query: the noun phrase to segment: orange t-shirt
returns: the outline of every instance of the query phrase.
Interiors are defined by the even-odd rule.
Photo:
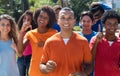
[[[49,29],[48,32],[41,34],[36,30],[38,29],[33,29],[35,30],[32,30],[26,33],[25,38],[27,38],[29,41],[32,48],[32,56],[30,64],[29,72],[29,76],[43,76],[40,71],[39,65],[40,63],[41,56],[43,51],[43,47],[39,46],[39,42],[42,41],[42,43],[46,41],[46,39],[56,33],[58,31],[51,29]]]
[[[89,45],[86,39],[78,34],[77,33],[73,33],[73,34],[70,38],[67,44],[64,44],[64,42],[60,35],[59,34],[59,33],[56,34],[46,40],[44,48],[43,57],[42,55],[41,61],[42,63],[46,63],[48,60],[52,60],[56,62],[57,66],[56,66],[55,70],[47,74],[50,76],[67,76],[71,73],[76,72],[78,72],[82,70],[82,66],[81,66],[83,62],[86,63],[90,63],[92,59],[92,56],[90,50]]]

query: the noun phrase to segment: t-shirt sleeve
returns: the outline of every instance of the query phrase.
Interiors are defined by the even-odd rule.
[[[84,49],[84,63],[90,63],[92,60],[92,56],[89,46],[89,44],[86,40],[84,43],[84,47],[83,45]]]
[[[91,50],[95,41],[95,37],[96,36],[92,37],[89,44],[90,50]]]
[[[30,31],[28,32],[24,35],[24,39],[28,39],[29,41],[30,35]]]
[[[101,2],[100,5],[104,10],[108,10],[112,9],[112,7],[105,3]]]

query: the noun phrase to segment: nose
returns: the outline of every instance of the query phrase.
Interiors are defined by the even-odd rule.
[[[64,23],[68,23],[69,21],[69,19],[64,19]]]

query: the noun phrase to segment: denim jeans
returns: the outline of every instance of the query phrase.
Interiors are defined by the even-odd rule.
[[[17,61],[18,67],[20,74],[20,76],[28,76],[28,72],[31,58],[31,55],[27,56],[18,57]]]
[[[94,72],[93,69],[89,76],[94,76]]]

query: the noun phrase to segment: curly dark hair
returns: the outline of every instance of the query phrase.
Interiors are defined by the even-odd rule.
[[[47,5],[44,6],[36,10],[34,14],[34,20],[37,25],[38,25],[37,22],[37,20],[41,11],[43,11],[47,13],[49,17],[49,22],[48,20],[47,28],[51,28],[54,23],[56,18],[55,19],[55,14],[53,9],[51,9],[53,8]]]
[[[120,23],[120,15],[118,14],[119,13],[114,10],[109,10],[105,12],[102,16],[101,20],[103,24],[105,23],[107,19],[109,19],[114,18],[118,20],[118,23]]]

